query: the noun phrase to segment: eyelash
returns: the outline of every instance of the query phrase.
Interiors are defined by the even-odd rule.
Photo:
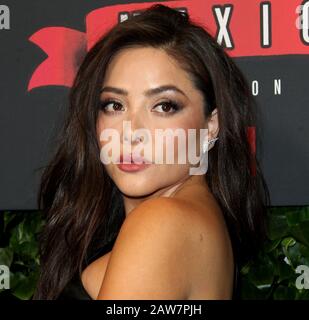
[[[162,102],[156,105],[155,107],[162,105],[167,105],[173,108],[175,110],[172,112],[157,112],[162,115],[159,116],[167,117],[180,111],[183,107],[182,105],[171,99],[169,99],[167,100]],[[107,114],[110,113],[117,113],[122,111],[114,111],[110,112],[105,109],[108,104],[113,103],[117,105],[121,105],[120,103],[111,99],[107,99],[100,102],[100,108],[103,112]]]

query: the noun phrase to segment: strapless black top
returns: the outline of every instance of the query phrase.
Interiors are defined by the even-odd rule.
[[[88,293],[84,287],[80,278],[77,272],[67,284],[56,300],[93,300]],[[116,238],[114,240],[98,250],[98,251],[94,253],[88,261],[86,265],[88,265],[111,250],[112,250],[113,246],[115,242]],[[235,264],[234,275],[233,299],[239,299],[239,289],[237,285],[238,281],[238,275],[239,277],[238,271],[237,264]]]
[[[92,300],[92,299],[84,287],[77,271],[72,278],[67,284],[59,295],[56,300]],[[102,247],[98,250],[92,254],[85,265],[85,267],[92,263],[94,261],[108,252],[111,251],[116,239],[116,237],[113,241]]]

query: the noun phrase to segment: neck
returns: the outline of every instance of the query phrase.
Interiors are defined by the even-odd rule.
[[[143,196],[139,197],[130,197],[123,195],[125,211],[126,217],[134,209],[140,204],[148,199],[156,198],[161,197],[173,197],[181,190],[190,186],[198,184],[207,186],[204,175],[192,175],[187,177],[180,181],[174,184],[164,188],[162,188],[148,195]]]

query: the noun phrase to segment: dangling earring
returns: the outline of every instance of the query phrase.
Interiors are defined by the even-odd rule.
[[[212,147],[214,147],[212,146],[216,143],[214,142],[220,138],[217,137],[215,138],[214,138],[208,141],[208,149]],[[207,141],[204,141],[203,146],[203,153],[206,153],[207,149]]]

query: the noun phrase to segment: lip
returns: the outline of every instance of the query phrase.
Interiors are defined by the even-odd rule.
[[[146,162],[145,158],[141,157],[141,156],[129,154],[123,155],[121,154],[118,160],[117,167],[121,170],[127,172],[135,172],[143,170],[147,168],[151,165],[150,161],[147,161],[150,163],[144,163]],[[135,163],[134,160],[135,160],[137,162],[139,163]],[[123,162],[127,162],[128,163],[123,163]]]

